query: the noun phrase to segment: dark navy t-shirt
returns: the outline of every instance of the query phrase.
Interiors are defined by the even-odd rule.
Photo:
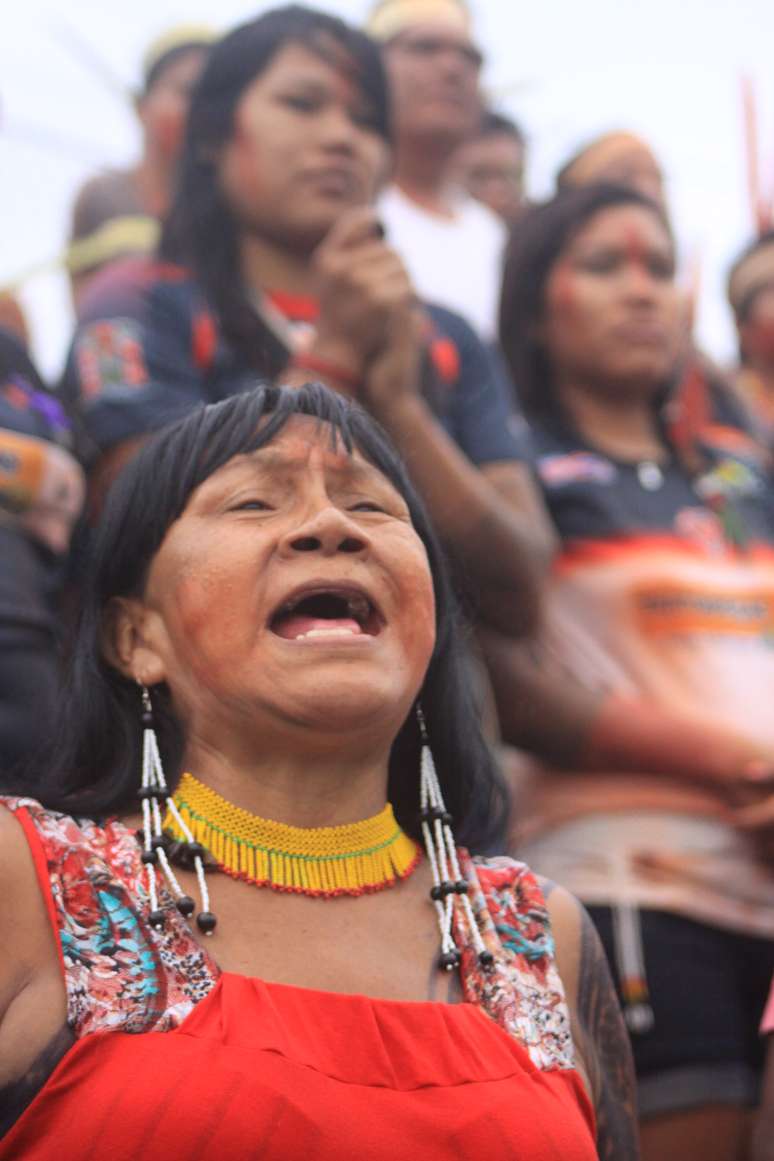
[[[197,285],[184,269],[137,258],[114,266],[93,285],[70,351],[64,381],[65,397],[75,402],[95,455],[127,439],[149,433],[189,412],[196,404],[214,402],[256,385],[259,373],[245,364],[219,333],[214,316]],[[521,419],[514,415],[508,384],[500,364],[462,319],[441,307],[426,306],[429,322],[427,346],[435,387],[427,399],[441,424],[474,465],[525,458]]]
[[[774,498],[765,455],[758,443],[741,430],[714,424],[702,433],[701,462],[695,471],[686,470],[677,456],[667,454],[662,462],[629,463],[614,459],[561,427],[537,426],[533,431],[533,469],[561,542],[546,595],[546,633],[551,651],[575,679],[595,691],[634,696],[699,721],[707,718],[768,751],[774,747],[770,693],[774,687]]]

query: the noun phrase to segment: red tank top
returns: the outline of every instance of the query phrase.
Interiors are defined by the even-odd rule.
[[[461,851],[482,936],[497,958],[493,973],[478,972],[472,947],[463,949],[464,1003],[400,1002],[298,988],[220,972],[180,919],[158,934],[147,925],[139,849],[132,831],[116,823],[101,827],[48,813],[31,801],[5,800],[25,829],[61,947],[68,1001],[68,1022],[78,1038],[0,1145],[0,1161],[78,1161],[82,1159],[189,1161],[224,1156],[232,1160],[394,1161],[404,1158],[504,1161],[595,1161],[593,1112],[573,1062],[566,1007],[554,962],[544,903],[532,874],[513,860],[472,861]]]

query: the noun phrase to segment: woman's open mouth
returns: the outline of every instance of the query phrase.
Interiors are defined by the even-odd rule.
[[[378,636],[383,626],[383,620],[376,606],[362,589],[348,586],[315,587],[301,590],[284,602],[272,617],[269,626],[270,630],[282,639],[295,641],[316,640],[345,640]]]

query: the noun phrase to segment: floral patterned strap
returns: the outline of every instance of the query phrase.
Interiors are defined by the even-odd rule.
[[[459,851],[463,873],[471,885],[471,902],[484,942],[495,958],[494,967],[488,971],[481,967],[472,947],[464,947],[462,962],[463,983],[466,1000],[480,1006],[497,1023],[525,1047],[534,1065],[541,1070],[575,1068],[575,1058],[565,993],[555,962],[554,945],[546,902],[536,878],[526,865],[510,858],[472,860],[466,851]],[[464,929],[460,926],[457,936],[460,941]]]
[[[78,820],[45,809],[32,799],[0,799],[23,822],[26,815],[42,848],[48,872],[48,885],[64,962],[69,1024],[78,1037],[97,1031],[120,1030],[125,1032],[166,1031],[178,1025],[217,982],[217,970],[190,934],[184,921],[170,923],[160,937],[148,924],[139,847],[132,830],[117,822],[100,826],[89,820]]]

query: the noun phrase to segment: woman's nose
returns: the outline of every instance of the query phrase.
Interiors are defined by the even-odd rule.
[[[335,107],[328,110],[321,122],[321,132],[322,146],[328,150],[343,152],[351,155],[354,151],[358,130],[350,112],[346,108]]]
[[[630,263],[627,269],[626,286],[626,292],[628,296],[640,300],[653,300],[657,297],[659,290],[659,282],[642,263]]]
[[[370,545],[369,538],[363,533],[362,529],[349,518],[346,513],[333,506],[327,506],[308,518],[285,537],[283,548],[289,555],[301,552],[318,552],[324,555],[334,555],[338,553],[356,554],[366,552]]]

